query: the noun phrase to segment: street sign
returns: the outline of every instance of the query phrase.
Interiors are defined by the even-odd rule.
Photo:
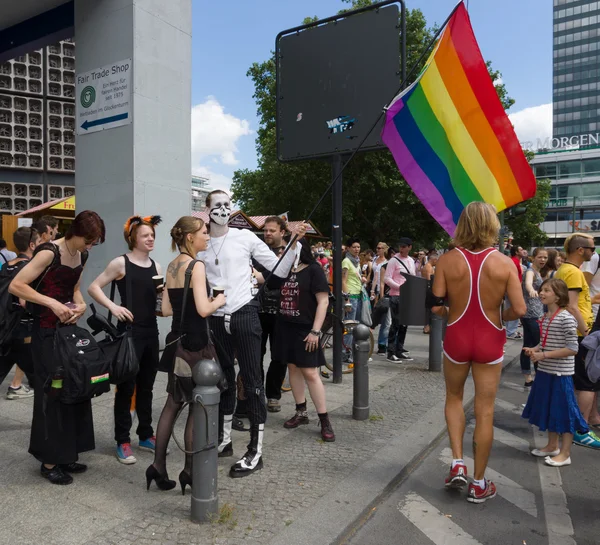
[[[77,75],[76,80],[77,134],[82,135],[102,130],[114,128],[132,123],[131,86],[132,61],[130,58]]]

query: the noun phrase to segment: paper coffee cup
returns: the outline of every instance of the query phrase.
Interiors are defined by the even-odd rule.
[[[161,275],[157,275],[152,277],[153,282],[156,290],[164,284],[164,277]]]
[[[212,289],[213,297],[216,297],[221,294],[224,294],[225,288],[220,286],[214,286]]]

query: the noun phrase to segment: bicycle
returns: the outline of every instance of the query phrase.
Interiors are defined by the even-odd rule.
[[[330,304],[330,308],[324,321],[321,331],[322,335],[320,340],[322,349],[332,346],[333,331],[334,321],[337,319],[342,325],[343,336],[353,332],[353,330],[360,322],[356,320],[340,320],[338,316],[334,314],[332,304]],[[353,373],[354,364],[350,362],[342,362],[342,374]],[[368,356],[370,359],[374,351],[375,341],[373,332],[369,327],[369,335],[370,347]],[[328,370],[333,372],[333,361],[326,361],[325,365]],[[342,337],[343,352],[347,352],[352,350],[351,346],[349,347],[344,344],[344,337]],[[328,373],[322,371],[321,374],[326,378],[330,377]]]

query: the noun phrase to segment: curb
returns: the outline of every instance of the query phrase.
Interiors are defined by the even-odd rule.
[[[368,520],[380,503],[402,482],[445,436],[446,430],[443,401],[435,405],[424,414],[420,421],[415,423],[368,459],[328,493],[322,497],[298,519],[271,540],[269,545],[340,545],[347,543],[353,536]],[[463,404],[466,412],[472,409],[474,401],[474,392],[472,381],[465,384],[465,400]],[[520,359],[518,355],[503,367],[502,374]]]

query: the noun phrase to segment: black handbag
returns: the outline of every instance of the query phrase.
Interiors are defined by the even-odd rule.
[[[372,328],[374,328],[382,323],[382,322],[390,307],[390,302],[388,297],[382,297],[376,304],[373,310],[372,315]]]
[[[139,361],[136,352],[133,337],[132,325],[128,322],[125,327],[125,331],[119,332],[111,323],[112,314],[110,312],[107,320],[96,314],[95,308],[92,308],[93,315],[88,320],[88,324],[94,329],[102,322],[102,330],[106,333],[106,337],[98,343],[111,360],[111,365],[110,382],[117,385],[128,381],[136,377],[139,371]],[[125,259],[125,268],[126,288],[128,296],[128,300],[131,300],[132,294],[131,275],[129,269],[129,261],[127,256],[123,256]],[[112,281],[110,299],[114,302],[116,287],[116,282]],[[107,329],[104,323],[108,323],[111,329]],[[94,320],[94,325],[90,324],[90,320]]]

